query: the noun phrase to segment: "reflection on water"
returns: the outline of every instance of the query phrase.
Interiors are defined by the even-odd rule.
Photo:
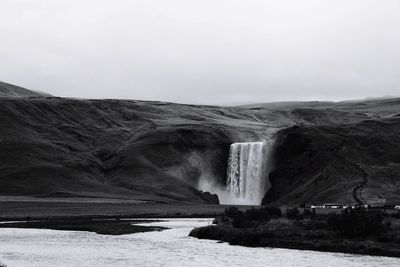
[[[99,235],[94,233],[86,232],[28,229],[0,229],[0,262],[10,266],[147,266],[275,266],[364,266],[400,266],[400,259],[384,257],[360,256],[332,253],[264,248],[250,248],[235,246],[208,240],[200,240],[187,236],[192,228],[206,225],[211,223],[211,219],[168,219],[168,221],[156,222],[142,225],[166,226],[172,228],[161,232],[150,232],[118,236]]]

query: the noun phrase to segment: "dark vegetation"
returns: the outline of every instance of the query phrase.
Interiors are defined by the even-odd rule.
[[[327,224],[331,229],[339,232],[343,234],[344,236],[352,238],[353,237],[376,236],[389,230],[390,230],[390,220],[385,218],[385,213],[378,210],[368,211],[364,209],[360,209],[350,210],[346,209],[339,215],[332,215],[328,216]]]
[[[219,240],[227,242],[234,245],[275,247],[351,253],[400,257],[400,222],[398,213],[390,214],[380,210],[371,210],[359,208],[355,209],[346,209],[337,213],[319,213],[314,209],[287,208],[283,214],[280,208],[268,207],[254,208],[243,211],[233,208],[226,209],[223,216],[216,218],[215,223],[217,225],[194,229],[189,235],[199,238]]]
[[[290,220],[295,221],[300,224],[308,223],[308,226],[317,226],[335,231],[340,233],[347,237],[359,237],[371,235],[378,235],[390,229],[390,219],[386,213],[380,210],[369,210],[361,208],[353,209],[345,209],[339,214],[335,213],[316,215],[315,209],[303,209],[303,213],[297,208],[287,208],[284,216],[280,208],[267,206],[259,208],[253,208],[242,211],[235,207],[231,207],[226,209],[222,218],[222,222],[230,222],[234,228],[242,228],[257,227],[260,223],[267,222],[273,219],[284,217]],[[394,213],[392,217],[394,218],[398,217],[398,213]],[[218,223],[217,219],[215,222]]]
[[[243,228],[255,226],[260,222],[266,222],[273,218],[277,218],[282,216],[281,210],[279,208],[271,207],[264,207],[259,209],[253,208],[242,211],[235,207],[231,207],[226,209],[222,218],[223,222],[227,222],[231,221],[232,225],[237,228]]]

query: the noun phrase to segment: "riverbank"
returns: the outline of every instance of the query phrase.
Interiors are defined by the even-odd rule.
[[[309,211],[305,214],[295,213],[288,216],[254,210],[247,213],[236,213],[228,212],[216,219],[216,225],[197,228],[191,231],[190,236],[196,237],[200,239],[209,239],[227,242],[232,245],[238,245],[252,247],[269,247],[346,253],[380,256],[400,257],[400,219],[380,213],[371,213],[362,211],[358,214],[345,215],[341,214],[314,214]],[[354,221],[346,220],[351,217]]]
[[[135,224],[151,222],[156,222],[156,220],[132,220],[126,219],[122,220],[118,219],[78,219],[70,218],[68,219],[54,219],[35,221],[6,222],[0,223],[0,228],[17,228],[40,229],[62,230],[77,231],[84,231],[107,235],[119,235],[155,231],[161,231],[169,228],[163,227],[136,225]]]
[[[81,231],[86,231],[109,235],[121,235],[142,232],[163,230],[163,228],[143,225],[133,225],[144,221],[137,220],[143,218],[151,219],[154,218],[214,218],[219,215],[223,215],[225,208],[233,206],[228,206],[209,204],[179,203],[164,203],[142,202],[120,199],[116,199],[98,198],[94,199],[86,198],[50,198],[28,197],[6,197],[0,198],[0,228],[26,228]],[[241,210],[245,210],[249,206],[236,206]],[[146,222],[150,222],[154,220],[146,220]]]
[[[50,198],[12,198],[10,197],[5,200],[0,199],[0,221],[15,220],[29,220],[66,219],[73,218],[92,219],[96,218],[100,219],[113,218],[162,218],[184,217],[193,218],[208,218],[217,216],[223,214],[224,210],[231,206],[211,204],[181,203],[165,203],[143,202],[134,202],[127,200],[93,199],[76,199],[72,198],[68,199]],[[238,207],[245,210],[248,206]]]

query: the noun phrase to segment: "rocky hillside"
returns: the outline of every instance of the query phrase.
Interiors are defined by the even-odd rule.
[[[296,126],[280,131],[275,151],[276,169],[270,174],[271,188],[264,199],[264,204],[272,203],[277,204],[321,204],[329,202],[345,204],[400,204],[400,116],[371,120],[365,120],[355,123],[338,125],[316,126],[312,125],[306,126]]]
[[[396,148],[396,121],[400,112],[399,99],[352,102],[293,102],[260,104],[232,107],[202,106],[157,102],[122,100],[82,100],[51,97],[32,92],[26,89],[0,83],[0,114],[0,195],[54,197],[91,197],[116,198],[162,202],[217,202],[216,197],[198,190],[199,179],[208,180],[221,185],[225,184],[226,165],[229,147],[232,142],[251,141],[262,141],[270,138],[280,130],[276,161],[277,170],[271,175],[272,187],[265,201],[270,202],[290,203],[308,201],[312,192],[318,192],[318,199],[351,199],[353,188],[362,181],[363,170],[355,168],[357,164],[371,176],[379,169],[387,174],[379,188],[368,179],[369,188],[364,186],[355,193],[361,199],[367,199],[368,189],[376,199],[378,192],[385,199],[393,199],[397,189],[391,181],[398,177],[388,175],[398,173],[394,151],[384,162],[372,152],[392,146]],[[328,148],[334,150],[341,145],[343,138],[347,140],[336,156],[320,152],[309,152],[309,145],[315,150]],[[375,145],[367,150],[359,150],[353,140],[362,142],[359,136],[364,136],[367,141]],[[320,172],[325,173],[324,183],[314,186],[315,177]],[[347,173],[338,178],[332,174],[338,172],[343,164]],[[338,163],[342,154],[351,157]],[[376,134],[375,139],[368,140],[370,133]],[[374,140],[380,138],[387,140],[375,144]],[[379,166],[368,170],[368,164]],[[360,162],[354,159],[361,154]],[[366,141],[359,146],[366,148]],[[312,163],[314,168],[306,168]]]

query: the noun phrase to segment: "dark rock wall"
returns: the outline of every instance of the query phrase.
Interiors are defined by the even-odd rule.
[[[329,126],[297,126],[286,129],[279,132],[274,156],[276,164],[275,169],[270,175],[271,188],[264,199],[263,204],[275,203],[284,204],[322,204],[328,202],[336,202],[344,204],[400,203],[400,195],[398,189],[400,185],[400,118],[388,118],[376,120],[367,120],[352,124]]]

